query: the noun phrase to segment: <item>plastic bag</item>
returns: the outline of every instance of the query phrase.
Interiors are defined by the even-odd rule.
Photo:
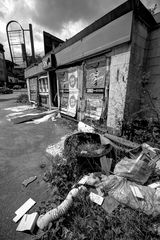
[[[160,189],[153,189],[149,187],[145,186],[139,185],[135,183],[128,181],[124,178],[118,176],[112,175],[111,175],[107,177],[104,177],[101,183],[99,183],[99,187],[100,187],[102,191],[107,191],[109,195],[118,201],[119,203],[124,204],[133,209],[141,211],[149,215],[157,216],[160,212]],[[138,189],[142,197],[141,198],[138,194],[137,195],[133,192],[132,188],[138,188]]]
[[[156,164],[156,161],[160,158],[155,150],[155,149],[146,144],[141,144],[143,145],[129,152],[128,153],[128,157],[123,158],[120,162],[116,164],[114,171],[114,174],[125,177],[130,180],[138,183],[143,184],[147,181],[149,177],[153,172],[155,168]]]

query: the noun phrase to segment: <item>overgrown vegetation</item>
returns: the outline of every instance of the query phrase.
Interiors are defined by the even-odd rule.
[[[158,220],[124,206],[121,205],[109,215],[102,207],[90,201],[89,196],[89,190],[88,192],[80,194],[74,201],[73,205],[65,215],[59,219],[53,222],[45,232],[38,235],[33,239],[42,240],[60,240],[58,239],[67,240],[87,240],[91,239],[95,240],[112,239],[121,239],[126,240],[130,239],[147,240],[155,240],[160,238],[155,234],[152,226],[154,222]],[[48,173],[48,181],[50,182],[53,193],[52,199],[45,203],[43,203],[39,209],[39,213],[43,214],[47,211],[59,205],[63,201],[73,185],[86,173],[86,169],[80,173],[79,170],[79,166],[72,161],[69,163],[64,163],[63,160],[58,157],[56,157],[53,161],[52,169]]]
[[[156,219],[143,213],[139,212],[127,207],[120,205],[110,214],[109,214],[100,206],[90,201],[89,194],[89,188],[88,191],[79,195],[79,196],[74,199],[72,206],[66,214],[60,218],[52,222],[45,231],[33,238],[36,240],[60,240],[58,239],[67,240],[91,240],[89,239],[98,240],[129,240],[127,239],[134,240],[157,240],[159,239],[154,228],[155,225],[160,219]],[[52,161],[52,166],[50,170],[46,172],[45,176],[51,187],[52,195],[52,199],[47,202],[43,202],[39,208],[39,214],[43,214],[59,205],[66,197],[73,186],[86,174],[93,171],[88,164],[84,166],[81,158],[77,158],[79,150],[79,145],[81,138],[76,135],[71,137],[67,142],[68,146],[65,150],[62,157],[56,156]],[[120,159],[124,153],[120,152],[116,159]],[[88,135],[86,139],[87,144],[90,137]],[[93,142],[89,142],[93,145]],[[82,148],[84,147],[82,143]],[[64,156],[65,162],[63,159]]]
[[[29,103],[28,94],[20,94],[17,99],[16,102],[19,103],[28,104]]]

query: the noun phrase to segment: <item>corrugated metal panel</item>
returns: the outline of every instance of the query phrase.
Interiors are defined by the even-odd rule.
[[[76,60],[78,60],[90,55],[103,51],[107,49],[123,43],[129,41],[131,37],[131,33],[132,19],[133,12],[132,11],[115,20],[94,32],[78,41],[70,46],[57,53],[56,54],[57,66],[59,66],[70,63]]]

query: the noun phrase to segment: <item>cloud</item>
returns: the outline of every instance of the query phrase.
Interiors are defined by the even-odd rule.
[[[64,40],[68,39],[93,22],[99,18],[127,0],[0,0],[1,9],[0,10],[0,43],[4,44],[5,49],[7,58],[9,57],[9,50],[7,42],[7,38],[5,28],[7,23],[11,20],[16,20],[21,24],[24,29],[28,29],[30,23],[32,23],[34,39],[35,43],[35,52],[43,52],[43,30],[48,32]],[[158,0],[142,0],[144,4],[149,4],[153,1],[160,1]],[[30,46],[29,39],[29,34],[26,41],[27,43],[27,50]]]
[[[44,0],[35,0],[35,8],[36,10],[33,16],[33,20],[38,24],[44,27],[46,27],[56,32],[60,32],[67,24],[68,23],[72,22],[74,25],[74,22],[78,22],[80,21],[86,23],[90,23],[92,22],[101,16],[105,12],[110,8],[111,8],[118,4],[119,5],[123,2],[125,1],[121,0],[100,0],[102,1],[96,0]]]

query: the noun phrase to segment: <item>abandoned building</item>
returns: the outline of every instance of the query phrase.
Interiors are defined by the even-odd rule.
[[[130,119],[135,113],[140,112],[149,118],[154,117],[159,110],[160,99],[159,88],[160,64],[160,14],[152,15],[144,6],[140,0],[129,0],[124,3],[102,17],[68,40],[64,42],[57,38],[53,37],[52,48],[49,47],[43,60],[39,65],[31,66],[25,70],[25,77],[27,80],[29,97],[32,102],[40,101],[42,105],[46,106],[50,108],[57,106],[62,113],[78,120],[91,119],[97,120],[102,119],[106,126],[108,132],[117,133],[121,131],[122,121]]]

